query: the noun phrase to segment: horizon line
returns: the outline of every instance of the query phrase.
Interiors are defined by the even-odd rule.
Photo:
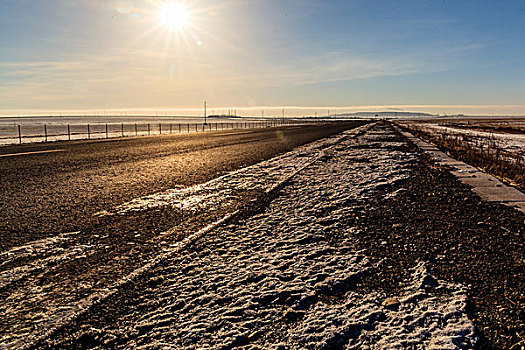
[[[304,115],[307,111],[312,112],[305,114],[332,115],[345,110],[348,113],[367,112],[425,113],[435,115],[456,115],[465,114],[467,110],[476,111],[467,115],[478,116],[525,116],[525,105],[504,105],[500,104],[484,105],[455,105],[433,104],[426,105],[422,104],[408,105],[364,105],[342,106],[304,106],[292,105],[270,106],[213,106],[207,105],[208,114],[218,114],[228,111],[233,111],[243,113],[256,111],[277,113],[280,117],[283,112],[289,116],[295,116]],[[197,116],[202,115],[204,107],[172,107],[110,108],[58,109],[44,108],[38,109],[34,108],[26,109],[0,109],[0,117],[45,117],[74,116],[128,116],[163,115],[159,114],[186,112],[190,114],[183,116]],[[495,112],[499,109],[515,109],[511,112],[502,110]],[[214,113],[216,109],[220,113]]]

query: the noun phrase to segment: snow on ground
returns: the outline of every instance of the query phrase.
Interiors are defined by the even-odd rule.
[[[45,116],[47,117],[0,118],[0,145],[19,144],[19,131],[18,126],[20,126],[20,134],[23,143],[43,142],[47,131],[47,141],[71,140],[112,138],[126,136],[140,136],[197,132],[201,132],[203,128],[201,117],[162,117],[158,118],[138,117],[79,117],[57,117]],[[276,125],[279,120],[262,120],[258,118],[245,118],[241,119],[231,118],[209,118],[205,131],[216,131],[246,128],[260,127],[264,125]],[[295,121],[288,121],[289,125]],[[106,124],[108,133],[106,134]]]
[[[336,348],[344,344],[347,349],[385,348],[392,349],[420,348],[425,349],[446,349],[471,348],[476,338],[474,327],[465,314],[466,304],[466,290],[462,287],[434,279],[426,270],[423,264],[419,264],[414,270],[412,279],[398,296],[389,296],[378,294],[364,295],[351,291],[341,303],[334,304],[318,303],[297,326],[287,333],[293,344],[304,344],[310,348]],[[445,295],[435,296],[438,292]]]
[[[77,255],[77,257],[91,248],[91,245],[80,244],[70,247],[64,249],[63,245],[68,243],[72,237],[76,236],[80,232],[71,232],[35,241],[22,246],[16,247],[4,252],[0,253],[0,269],[18,260],[25,259],[29,261],[24,265],[9,268],[0,272],[0,289],[22,279],[30,274],[56,266],[59,262],[67,260]]]
[[[509,158],[510,161],[514,161],[517,155],[525,155],[525,134],[498,133],[472,129],[456,128],[452,126],[442,126],[437,124],[427,123],[414,125],[418,128],[434,134],[463,135],[469,138],[464,140],[475,148],[482,144],[487,145],[488,142],[493,142],[495,146],[508,152],[512,157]],[[507,155],[503,154],[501,155],[505,157]]]
[[[212,208],[224,203],[235,201],[238,190],[256,190],[267,191],[287,177],[310,163],[322,155],[324,151],[345,139],[362,131],[365,127],[360,127],[350,131],[301,146],[280,156],[259,163],[227,174],[203,184],[200,184],[185,188],[171,189],[136,199],[118,206],[112,210],[100,212],[95,214],[101,216],[118,214],[123,215],[135,211],[139,211],[166,206],[181,210],[190,211],[200,208]]]
[[[241,222],[217,229],[168,259],[148,273],[143,283],[134,290],[135,295],[126,294],[127,306],[114,323],[102,325],[101,329],[86,326],[82,338],[98,343],[100,348],[154,348],[223,349],[238,347],[249,349],[342,348],[419,348],[452,349],[472,346],[476,340],[473,324],[465,314],[466,290],[461,286],[437,280],[427,273],[423,263],[414,262],[412,279],[404,282],[403,290],[394,296],[377,293],[364,294],[357,289],[354,282],[369,271],[372,266],[364,251],[353,250],[352,228],[343,224],[345,217],[355,215],[354,208],[374,193],[408,177],[413,155],[402,150],[389,129],[377,124],[360,138],[342,138],[320,158],[297,175],[268,206],[266,210]],[[334,242],[326,238],[336,233],[343,238]]]

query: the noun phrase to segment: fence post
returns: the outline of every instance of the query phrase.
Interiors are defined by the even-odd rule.
[[[121,123],[121,136],[124,137],[124,125],[125,124]]]
[[[44,133],[45,141],[46,143],[48,138],[47,131],[47,126],[48,125],[44,124]]]
[[[172,134],[172,129],[173,125],[174,124],[170,123],[170,134]]]
[[[107,139],[109,138],[108,128],[108,124],[106,122],[105,127],[106,140]]]
[[[190,130],[190,125],[188,122],[187,127],[187,131],[189,134]]]
[[[23,144],[22,143],[21,128],[21,127],[22,126],[18,125],[17,124],[18,130],[19,144]]]
[[[134,126],[135,132],[135,136],[138,136],[138,130],[137,123],[135,123]]]
[[[163,134],[162,133],[162,125],[163,124],[159,123],[159,135]]]
[[[148,130],[148,135],[151,135],[150,124],[149,123],[147,124]]]
[[[198,132],[198,125],[199,124],[195,123],[195,131]]]
[[[90,140],[90,125],[88,122],[87,127],[88,140],[89,138]]]

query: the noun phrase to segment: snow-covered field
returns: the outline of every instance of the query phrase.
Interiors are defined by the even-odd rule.
[[[524,157],[525,153],[525,134],[494,132],[484,130],[468,129],[451,126],[440,125],[437,123],[410,123],[409,126],[414,127],[427,133],[452,137],[458,137],[472,148],[477,149],[485,148],[491,151],[501,150],[499,155],[509,161],[514,162],[518,159]]]
[[[425,262],[414,262],[412,275],[395,295],[360,291],[354,282],[371,271],[373,264],[366,251],[354,249],[355,228],[345,225],[345,217],[359,215],[354,211],[371,196],[408,177],[414,154],[404,151],[391,129],[383,125],[373,124],[306,145],[284,155],[232,173],[202,185],[167,191],[126,203],[97,214],[102,216],[123,215],[161,206],[182,210],[202,207],[212,210],[220,203],[234,200],[237,189],[271,192],[288,182],[262,212],[189,238],[182,244],[164,245],[161,254],[137,269],[132,276],[119,276],[112,286],[100,286],[87,298],[73,297],[72,291],[41,283],[38,273],[32,272],[39,262],[54,256],[58,261],[72,259],[99,247],[64,246],[76,233],[66,234],[1,253],[3,258],[12,259],[23,255],[30,263],[2,273],[0,283],[8,284],[20,274],[29,275],[0,306],[0,313],[21,322],[0,337],[0,347],[21,348],[35,340],[52,336],[54,329],[77,319],[83,330],[83,339],[91,339],[100,348],[185,348],[196,349],[241,347],[246,349],[339,348],[419,348],[450,349],[471,347],[477,339],[473,325],[466,315],[466,290],[463,286],[436,279],[425,270]],[[126,307],[120,308],[116,322],[98,325],[84,315],[84,311],[98,304],[121,302],[126,299]],[[121,294],[122,280],[136,279],[137,287]],[[26,307],[36,302],[42,306],[37,310]],[[39,268],[52,269],[56,264],[43,264]],[[334,242],[328,238],[335,235],[343,238]],[[159,234],[159,245],[164,238],[168,233]]]
[[[281,119],[239,118],[207,118],[207,125],[203,126],[204,119],[200,117],[134,117],[52,117],[16,118],[0,117],[0,145],[16,144],[20,142],[19,136],[22,136],[22,143],[65,140],[96,139],[109,137],[136,136],[196,132],[215,130],[228,130],[233,128],[260,127],[264,125],[273,125],[281,122]]]

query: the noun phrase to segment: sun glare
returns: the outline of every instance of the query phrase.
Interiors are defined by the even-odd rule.
[[[171,1],[164,4],[160,7],[159,14],[159,19],[162,24],[171,30],[180,30],[184,28],[188,24],[189,18],[189,13],[187,9],[179,2],[175,1]]]

